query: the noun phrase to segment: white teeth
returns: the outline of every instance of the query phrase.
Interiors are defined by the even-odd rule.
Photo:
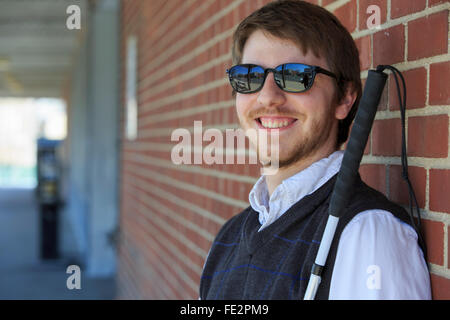
[[[261,121],[262,126],[268,128],[280,128],[285,127],[289,125],[289,121],[287,120],[283,120],[285,121]]]

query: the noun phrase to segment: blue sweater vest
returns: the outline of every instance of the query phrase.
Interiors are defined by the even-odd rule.
[[[328,217],[328,208],[331,195],[337,174],[319,189],[297,202],[272,224],[259,232],[260,225],[257,212],[249,207],[229,220],[220,230],[213,243],[202,274],[200,285],[200,296],[202,300],[215,299],[303,299],[309,279],[311,271]],[[352,192],[354,193],[344,214],[340,219],[322,276],[322,280],[315,299],[328,299],[332,273],[340,235],[348,222],[360,212],[371,209],[382,209],[390,212],[405,223],[410,224],[408,213],[401,207],[391,202],[381,193],[366,185],[358,175]]]

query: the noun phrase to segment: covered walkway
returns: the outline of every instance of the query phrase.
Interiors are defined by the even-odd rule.
[[[66,286],[66,281],[70,274],[66,274],[66,266],[78,263],[67,258],[56,260],[41,260],[39,256],[40,249],[39,210],[34,195],[34,189],[0,189],[0,299],[110,299],[114,299],[115,285],[113,278],[89,278],[83,274],[83,269],[81,265],[81,290],[69,290]]]

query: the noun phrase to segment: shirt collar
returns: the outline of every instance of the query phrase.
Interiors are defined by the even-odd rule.
[[[249,201],[252,208],[259,213],[259,221],[262,225],[260,230],[273,222],[277,219],[289,208],[305,196],[311,194],[319,188],[339,171],[340,166],[343,157],[344,151],[336,151],[326,158],[322,158],[303,170],[284,180],[274,191],[269,200],[269,196],[265,176],[261,176],[255,184],[249,194]]]

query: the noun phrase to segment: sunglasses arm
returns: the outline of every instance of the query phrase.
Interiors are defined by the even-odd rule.
[[[337,76],[333,73],[320,67],[316,67],[315,71],[317,72],[315,73],[321,73],[327,75],[336,79],[337,80],[339,80]]]

